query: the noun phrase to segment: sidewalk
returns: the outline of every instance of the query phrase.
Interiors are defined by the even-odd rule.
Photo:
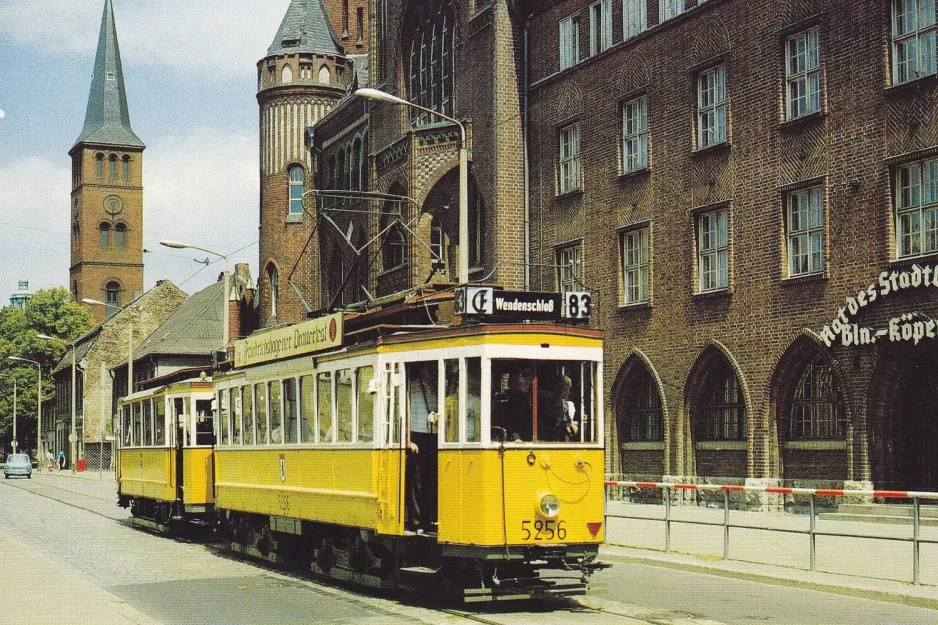
[[[600,550],[600,558],[610,562],[624,562],[651,565],[883,601],[887,601],[938,610],[938,585],[934,584],[938,570],[938,550],[935,545],[921,545],[920,567],[922,584],[917,586],[899,579],[911,579],[912,549],[911,544],[883,540],[817,536],[817,571],[809,571],[808,536],[768,530],[791,529],[809,523],[803,515],[733,512],[730,524],[743,524],[748,527],[730,529],[730,560],[723,560],[723,527],[671,523],[671,552],[664,551],[664,521],[619,517],[621,513],[649,516],[661,511],[661,507],[630,504],[626,510],[619,504],[606,511],[618,516],[607,516],[605,544]],[[722,511],[692,506],[672,508],[673,516],[689,521],[722,522]],[[875,523],[836,523],[842,532],[894,536],[897,528]]]
[[[159,625],[159,622],[139,612],[124,602],[73,573],[61,571],[50,559],[17,540],[5,534],[0,526],[0,585],[4,599],[3,625],[29,625],[48,624],[53,625],[84,624],[117,625]]]

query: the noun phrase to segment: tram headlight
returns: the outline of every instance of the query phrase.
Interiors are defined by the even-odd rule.
[[[539,496],[538,507],[538,512],[543,516],[547,518],[555,518],[559,512],[560,504],[559,498],[554,495],[549,493],[543,493]]]

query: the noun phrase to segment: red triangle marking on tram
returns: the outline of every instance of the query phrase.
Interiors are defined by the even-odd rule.
[[[592,536],[595,538],[599,532],[603,524],[602,522],[588,522],[587,527]]]

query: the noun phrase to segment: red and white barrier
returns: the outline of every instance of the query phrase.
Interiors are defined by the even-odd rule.
[[[921,499],[938,500],[938,492],[880,490],[828,489],[772,487],[709,484],[672,483],[666,482],[612,481],[605,481],[604,486],[632,487],[646,489],[664,489],[710,491],[753,492],[759,492],[788,495],[807,495],[840,497],[849,496],[864,496],[880,498],[907,499]]]

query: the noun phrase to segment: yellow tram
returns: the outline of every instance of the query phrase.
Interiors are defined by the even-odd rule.
[[[196,378],[167,384],[124,397],[119,401],[120,428],[116,470],[119,504],[131,509],[133,523],[162,531],[174,519],[211,519],[214,505],[213,472],[213,385],[211,379]]]
[[[368,324],[337,314],[254,335],[236,344],[234,369],[216,374],[215,506],[223,524],[230,529],[235,550],[272,561],[301,560],[319,574],[378,587],[438,588],[470,600],[584,593],[603,535],[603,470],[602,339],[600,331],[556,323]]]

